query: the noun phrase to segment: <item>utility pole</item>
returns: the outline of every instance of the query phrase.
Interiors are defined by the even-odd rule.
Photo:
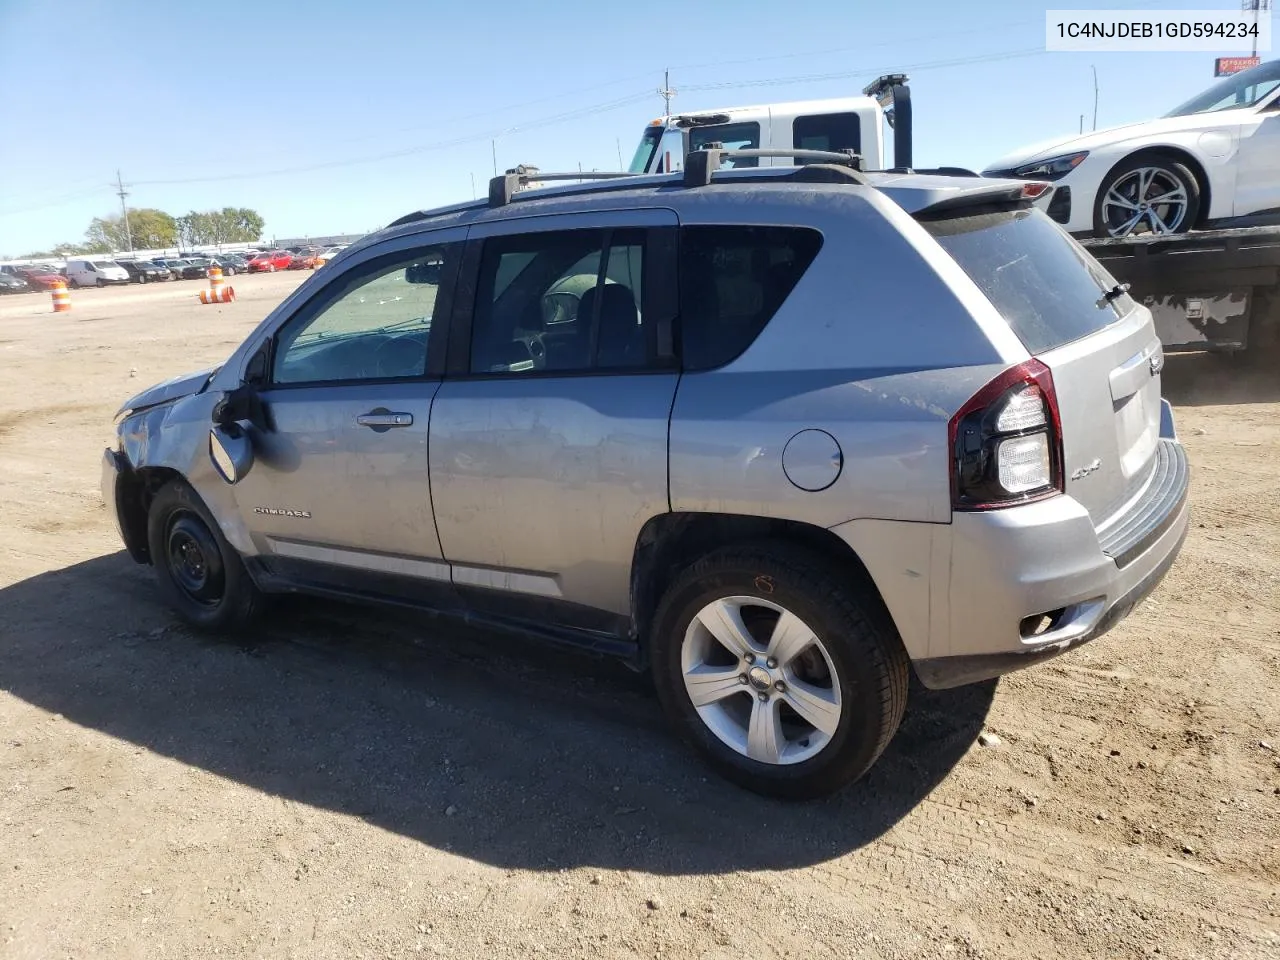
[[[496,140],[491,140],[491,146],[493,162],[493,174],[496,178],[497,174],[496,151]]]
[[[621,171],[624,169],[620,144],[620,137],[616,138],[616,143],[618,159],[618,170]]]
[[[670,116],[671,98],[676,95],[677,91],[670,86],[669,75],[669,70],[664,70],[664,83],[662,87],[657,90],[658,94],[663,97],[665,106],[664,115]]]
[[[471,189],[473,200],[476,199],[475,180],[474,176],[474,172],[470,173],[471,183]]]
[[[1099,92],[1096,66],[1092,66],[1094,86],[1093,128],[1095,132],[1097,128],[1097,122],[1098,100]]]
[[[1253,11],[1255,30],[1252,46],[1252,56],[1256,58],[1257,54],[1257,28],[1261,13],[1270,10],[1272,5],[1271,0],[1242,0],[1242,11]]]
[[[1084,114],[1081,114],[1079,118],[1079,133],[1082,134],[1083,132],[1083,128]]]
[[[124,189],[120,172],[118,168],[117,173],[117,193],[121,201],[123,222],[125,227],[128,246],[128,250],[132,255],[133,249],[126,202],[127,193]]]

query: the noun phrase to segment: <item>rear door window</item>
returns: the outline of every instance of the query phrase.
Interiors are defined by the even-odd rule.
[[[707,370],[726,364],[745,351],[769,322],[808,268],[822,245],[821,234],[809,228],[762,226],[691,226],[680,229],[680,315],[682,357],[685,370]]]
[[[1114,322],[1133,308],[1133,300],[1124,294],[1108,304],[1102,294],[1116,286],[1116,280],[1074,240],[1037,208],[1020,210],[976,213],[972,215],[926,221],[923,225],[968,274],[998,310],[1031,354],[1042,353],[1097,332]]]

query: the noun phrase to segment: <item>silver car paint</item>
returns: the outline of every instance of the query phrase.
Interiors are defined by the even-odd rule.
[[[873,189],[781,184],[735,188],[617,190],[582,196],[530,198],[499,212],[475,206],[378,234],[351,247],[330,269],[311,277],[266,318],[201,393],[129,419],[123,427],[130,462],[174,468],[190,479],[236,548],[247,555],[303,540],[315,550],[345,551],[341,562],[361,563],[361,550],[401,559],[444,557],[455,581],[562,598],[618,613],[628,610],[627,578],[636,534],[648,518],[671,509],[776,516],[830,528],[864,560],[913,659],[1024,649],[1017,620],[1031,613],[1097,597],[1105,607],[1176,547],[1186,515],[1122,573],[1100,551],[1093,515],[1136,475],[1133,451],[1150,442],[1148,398],[1159,395],[1159,376],[1140,388],[1142,418],[1118,419],[1115,397],[1097,392],[1153,338],[1149,314],[1140,307],[1104,331],[1045,356],[1062,398],[1068,467],[1100,450],[1113,462],[1046,502],[984,513],[951,514],[948,487],[947,420],[963,401],[994,374],[1028,355],[978,288],[903,209]],[[720,370],[684,375],[554,379],[425,383],[413,402],[430,407],[429,479],[421,476],[423,434],[406,434],[408,475],[397,479],[400,496],[426,481],[441,539],[432,542],[422,493],[400,540],[366,518],[306,532],[294,517],[246,522],[243,499],[215,476],[206,456],[209,415],[219,392],[237,386],[245,364],[258,345],[324,283],[367,258],[432,242],[439,228],[498,221],[493,232],[526,230],[581,210],[618,223],[636,223],[635,210],[658,199],[685,223],[797,223],[822,228],[827,240],[813,267],[760,337],[741,357]],[[806,427],[826,430],[840,446],[844,465],[835,483],[820,492],[802,492],[788,481],[781,462],[787,440]],[[280,506],[338,508],[322,488],[332,472],[316,477],[278,474]],[[339,449],[351,470],[372,472],[378,455],[348,438]],[[669,440],[661,406],[673,403]],[[443,577],[443,568],[428,563],[418,573]]]

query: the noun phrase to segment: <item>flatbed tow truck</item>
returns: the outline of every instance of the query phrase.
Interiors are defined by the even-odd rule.
[[[1280,225],[1198,230],[1180,234],[1131,236],[1117,239],[1077,238],[1152,314],[1166,352],[1214,351],[1280,358]],[[856,151],[868,168],[904,172],[913,169],[911,94],[906,74],[879,77],[856,97],[778,103],[668,115],[647,124],[629,172],[636,173],[680,170],[688,153],[712,145],[748,148],[800,148]],[[886,164],[885,126],[893,131],[893,161]],[[942,167],[927,172],[972,176],[980,175],[960,168]],[[788,165],[796,161],[783,157],[754,162]]]

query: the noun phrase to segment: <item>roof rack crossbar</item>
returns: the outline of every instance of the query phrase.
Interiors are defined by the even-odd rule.
[[[521,164],[490,180],[489,189],[489,206],[502,206],[510,203],[513,195],[530,182],[600,180],[632,177],[641,175],[634,172],[594,171],[542,172],[535,166]]]
[[[827,151],[797,149],[724,149],[719,142],[712,142],[697,150],[691,151],[686,155],[684,169],[684,186],[689,187],[705,186],[711,182],[712,173],[721,168],[724,159],[785,157],[847,167],[858,173],[864,171],[863,158],[853,150]]]

